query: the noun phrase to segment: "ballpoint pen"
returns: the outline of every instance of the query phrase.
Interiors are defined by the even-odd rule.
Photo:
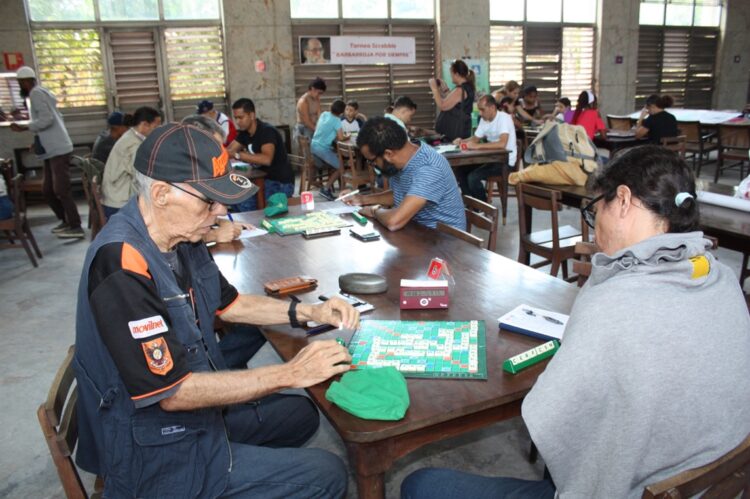
[[[359,189],[357,189],[353,191],[343,195],[339,196],[335,201],[340,201],[347,198],[355,195],[359,193]]]

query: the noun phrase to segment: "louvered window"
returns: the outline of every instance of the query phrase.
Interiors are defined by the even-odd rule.
[[[535,85],[538,89],[540,99],[544,110],[551,110],[555,100],[561,96],[569,97],[573,102],[581,91],[591,88],[593,76],[594,34],[594,27],[576,27],[534,24],[517,26],[493,25],[490,32],[490,82],[492,87],[498,87],[513,79],[524,85]]]
[[[368,116],[382,115],[384,108],[400,95],[408,95],[418,106],[412,125],[418,126],[433,127],[435,117],[435,107],[427,82],[435,73],[435,34],[434,25],[430,23],[380,23],[294,24],[292,30],[294,47],[298,46],[300,37],[319,36],[415,36],[416,62],[412,65],[391,65],[387,64],[369,65],[309,65],[300,63],[299,51],[295,50],[295,95],[300,96],[305,92],[310,81],[317,76],[324,78],[328,89],[322,99],[323,110],[328,110],[333,99],[358,100],[360,111]]]
[[[20,95],[20,88],[17,81],[15,72],[9,72],[7,73],[0,73],[0,109],[4,112],[8,114],[15,109],[22,109],[24,106],[23,100]]]
[[[157,60],[156,34],[152,29],[142,31],[113,31],[109,33],[109,45],[112,56],[113,70],[112,74],[115,93],[115,107],[131,112],[141,106],[150,106],[158,109],[162,102],[159,80],[159,71]]]
[[[718,30],[714,28],[695,27],[689,28],[651,27],[641,26],[639,37],[639,47],[636,98],[636,107],[642,107],[650,94],[668,94],[675,99],[675,107],[710,108],[715,81],[715,60],[718,48]]]
[[[41,29],[32,31],[32,35],[36,58],[36,68],[39,79],[56,97],[60,108],[73,108],[106,105],[106,96],[99,31],[94,29]]]

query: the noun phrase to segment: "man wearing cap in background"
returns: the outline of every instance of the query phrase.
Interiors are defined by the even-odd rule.
[[[126,115],[120,112],[116,111],[109,115],[107,122],[108,127],[98,135],[94,143],[91,156],[105,165],[113,147],[117,141],[128,129],[128,125],[126,125]],[[128,116],[128,119],[132,120],[132,117]]]
[[[247,177],[230,171],[227,152],[209,134],[191,126],[170,124],[157,128],[138,149],[135,164],[139,192],[105,226],[87,252],[79,288],[75,358],[78,391],[79,439],[76,459],[81,468],[104,477],[105,497],[342,497],[346,492],[347,472],[339,457],[318,449],[297,449],[316,431],[319,416],[312,402],[304,396],[278,394],[282,389],[309,387],[348,370],[351,359],[346,349],[333,340],[313,341],[288,363],[245,370],[225,371],[212,326],[217,315],[227,322],[266,324],[290,323],[294,327],[309,320],[351,328],[358,326],[359,313],[342,300],[332,299],[317,305],[282,301],[262,296],[242,295],[220,274],[201,238],[226,210],[225,205],[240,202],[257,190]]]
[[[196,114],[201,115],[205,115],[217,121],[223,130],[225,139],[224,142],[225,147],[228,147],[235,138],[237,134],[237,130],[233,121],[228,116],[214,108],[214,103],[208,100],[203,100],[197,105]]]
[[[61,222],[51,231],[61,238],[82,238],[86,235],[81,227],[81,220],[71,192],[69,163],[73,145],[64,124],[63,118],[57,107],[57,100],[51,92],[37,84],[35,72],[30,67],[24,66],[19,68],[16,74],[22,97],[30,100],[30,116],[31,120],[27,126],[11,123],[11,130],[18,132],[29,130],[35,134],[33,149],[39,159],[44,161],[43,195],[46,201]]]

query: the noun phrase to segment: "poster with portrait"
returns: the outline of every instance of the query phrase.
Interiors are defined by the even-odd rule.
[[[330,36],[299,36],[299,48],[300,62],[303,64],[330,64]]]

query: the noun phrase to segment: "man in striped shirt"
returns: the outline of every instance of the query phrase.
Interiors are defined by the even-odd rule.
[[[349,204],[365,206],[359,211],[363,215],[376,220],[392,231],[400,230],[411,220],[434,229],[439,221],[462,230],[466,230],[466,221],[461,197],[455,177],[447,161],[430,146],[410,143],[404,129],[394,121],[383,117],[368,120],[357,137],[357,144],[364,158],[372,163],[390,182],[390,190],[382,193],[352,196],[346,200]]]

